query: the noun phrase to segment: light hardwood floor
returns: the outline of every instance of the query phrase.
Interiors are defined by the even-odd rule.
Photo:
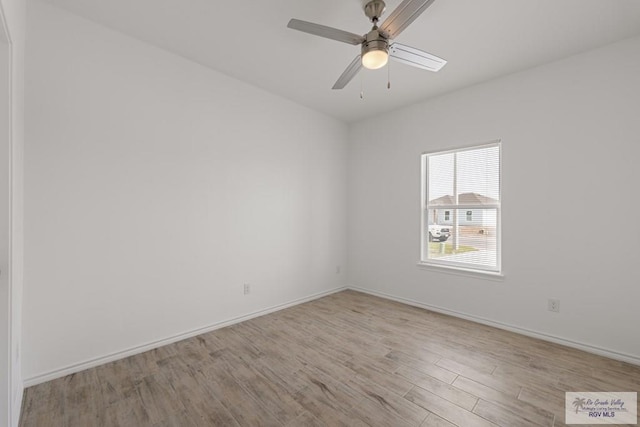
[[[346,291],[26,389],[20,426],[257,426],[495,426],[564,426],[564,391],[640,391],[640,367],[352,291]]]

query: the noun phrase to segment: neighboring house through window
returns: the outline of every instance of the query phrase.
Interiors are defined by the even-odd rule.
[[[501,146],[500,141],[479,146],[422,154],[422,237],[421,264],[476,270],[497,273],[501,271],[500,237],[501,199]]]

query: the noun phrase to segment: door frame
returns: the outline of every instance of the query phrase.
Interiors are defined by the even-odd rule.
[[[13,391],[15,382],[13,356],[16,340],[13,334],[13,323],[14,319],[13,302],[12,258],[13,252],[13,183],[14,148],[13,133],[13,89],[12,84],[14,80],[13,71],[13,47],[9,29],[2,3],[0,3],[0,42],[3,46],[0,52],[0,66],[4,70],[0,74],[5,76],[0,83],[0,93],[4,92],[8,95],[6,100],[0,99],[0,101],[7,103],[0,110],[0,114],[6,115],[1,120],[7,124],[6,129],[0,129],[0,139],[1,149],[7,154],[6,161],[3,157],[0,167],[0,173],[6,177],[6,194],[0,202],[0,208],[4,211],[2,216],[6,218],[0,226],[6,229],[7,241],[1,244],[6,244],[6,255],[2,253],[2,270],[0,274],[0,284],[6,287],[6,291],[0,292],[0,325],[5,331],[8,340],[0,342],[0,350],[3,354],[1,367],[2,371],[0,384],[6,396],[0,404],[0,424],[11,426],[18,417],[14,412]]]

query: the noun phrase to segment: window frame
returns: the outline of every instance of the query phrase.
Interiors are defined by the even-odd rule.
[[[434,267],[440,269],[448,269],[453,272],[480,273],[481,276],[503,276],[502,257],[502,180],[503,173],[502,160],[502,141],[498,139],[490,142],[458,147],[452,149],[421,152],[421,174],[420,235],[420,260],[417,264],[422,267]],[[499,151],[498,168],[498,203],[481,205],[462,204],[447,206],[428,206],[428,156],[440,155],[486,148],[497,147]],[[496,267],[486,267],[482,265],[435,259],[429,259],[425,250],[428,242],[427,233],[429,225],[425,213],[429,209],[465,210],[482,209],[495,209],[496,213]]]

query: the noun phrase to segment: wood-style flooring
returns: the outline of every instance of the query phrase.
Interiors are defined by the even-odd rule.
[[[72,426],[403,426],[564,426],[564,391],[640,391],[640,367],[512,333],[352,291],[346,291],[29,388],[25,391],[21,427]]]

